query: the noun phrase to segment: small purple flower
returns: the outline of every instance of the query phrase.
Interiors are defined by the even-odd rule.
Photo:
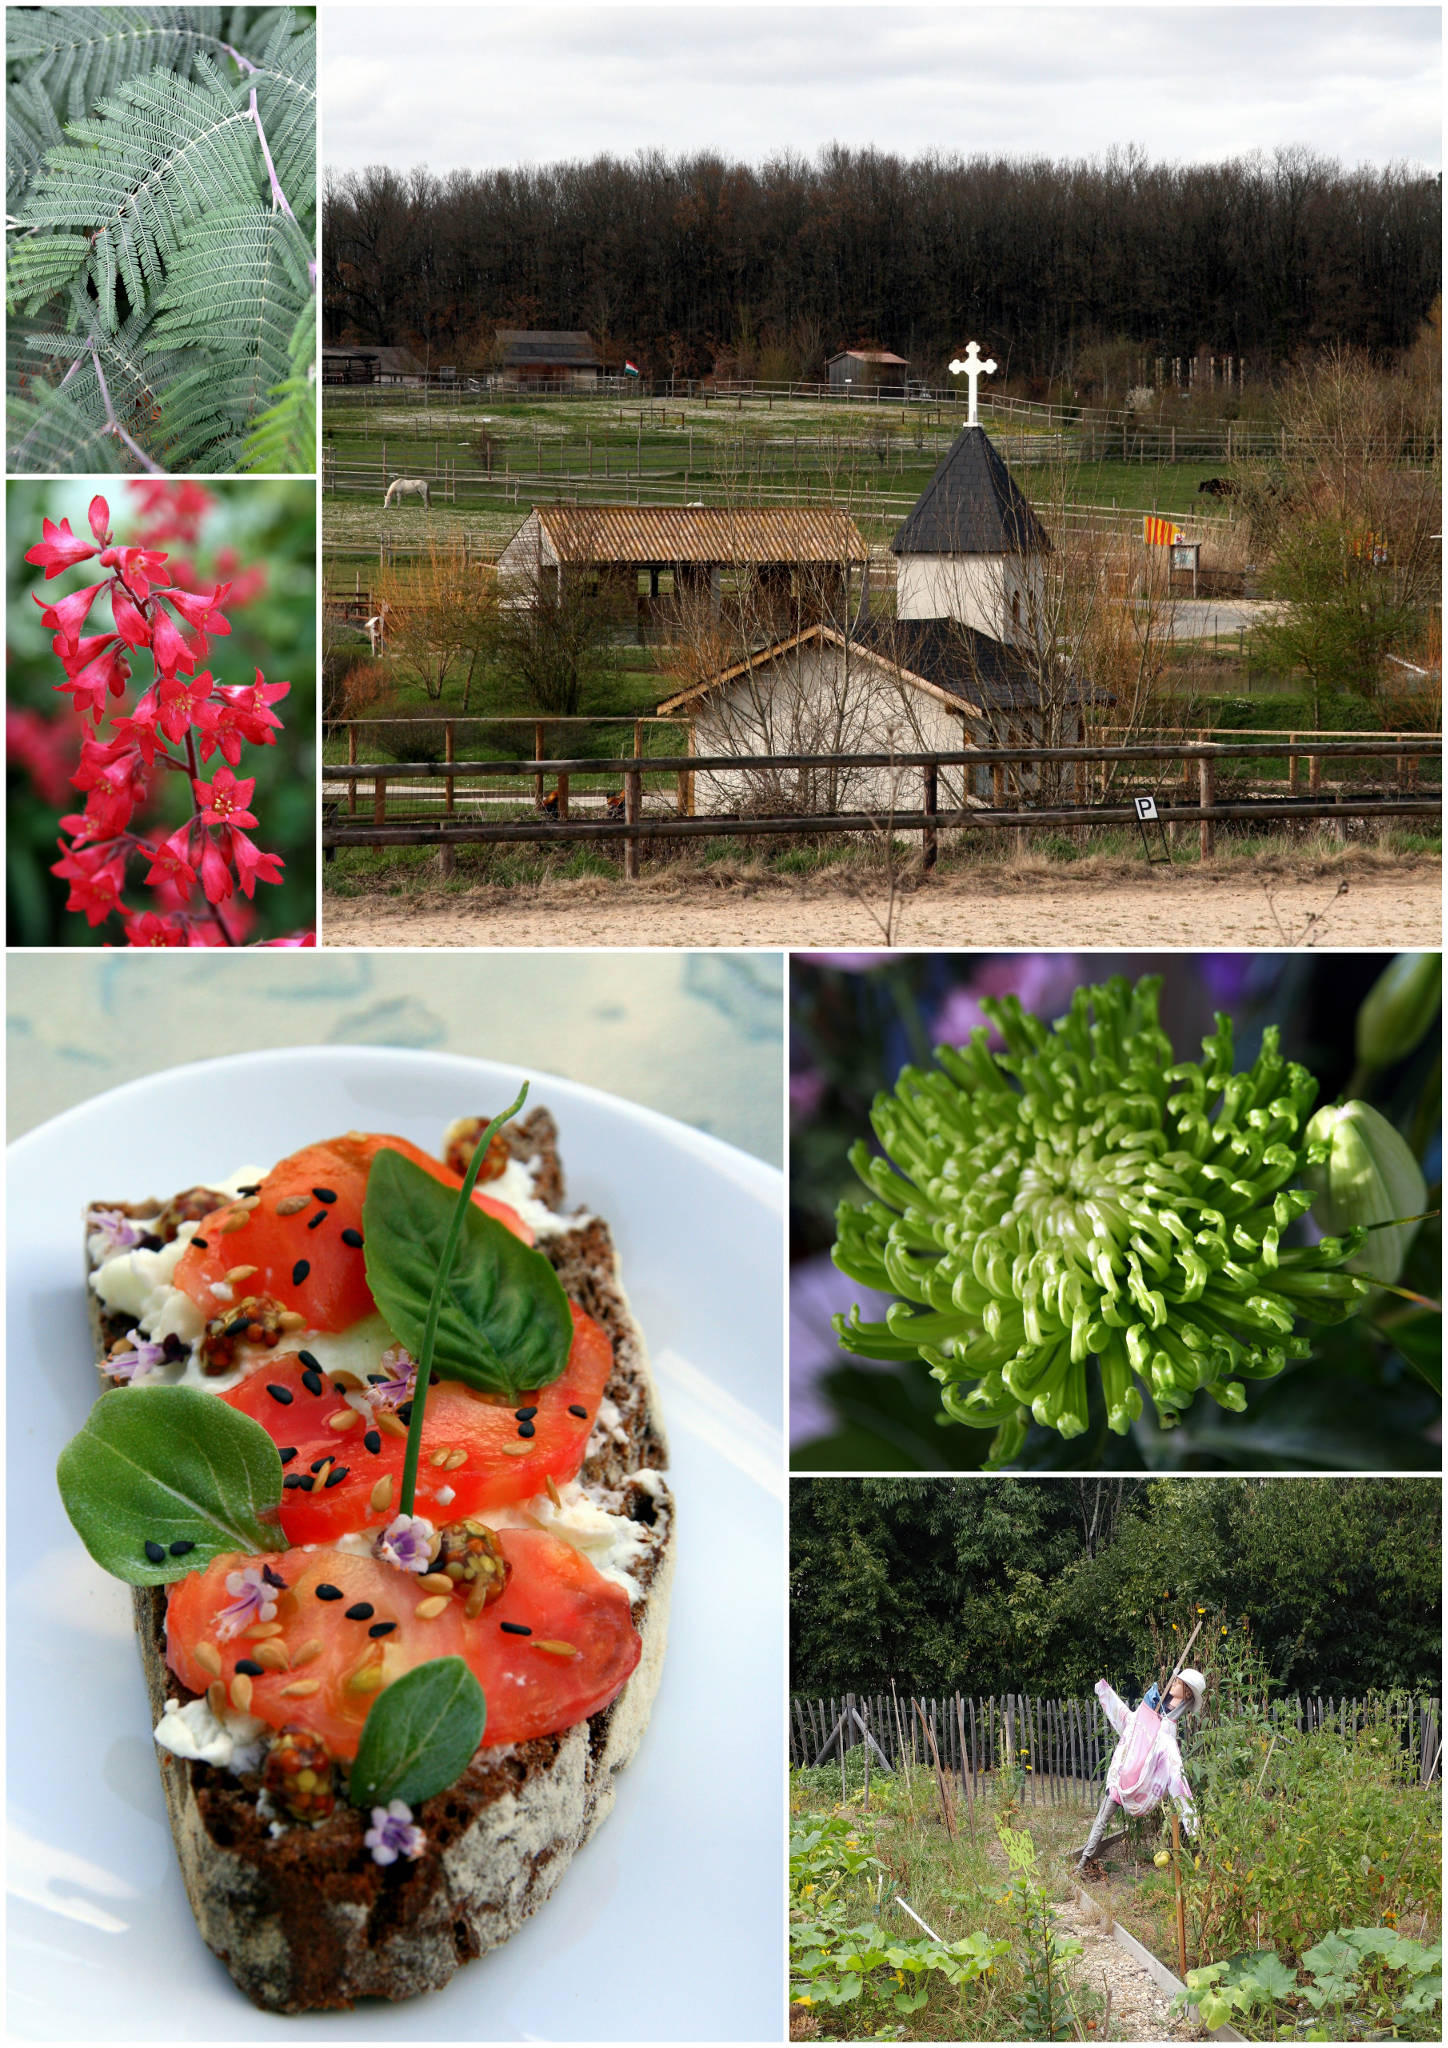
[[[792,1072],[789,1077],[789,1102],[791,1121],[803,1123],[812,1121],[819,1109],[826,1092],[826,1083],[823,1075],[813,1067]]]
[[[411,1398],[414,1388],[417,1368],[416,1363],[402,1345],[393,1345],[383,1353],[380,1364],[388,1372],[388,1378],[370,1387],[370,1396],[394,1408]]]
[[[793,954],[792,960],[815,966],[832,968],[851,973],[869,972],[889,956],[879,951],[806,951]]]
[[[400,1856],[415,1860],[422,1852],[426,1841],[425,1833],[413,1823],[410,1807],[401,1799],[395,1799],[386,1807],[376,1806],[371,1809],[373,1826],[365,1833],[364,1842],[371,1850],[374,1861],[381,1865],[390,1865]]]
[[[1026,1009],[1045,1015],[1067,1007],[1081,974],[1073,954],[1018,954],[986,959],[967,983],[948,989],[931,1023],[933,1043],[964,1046],[975,1028],[986,1026],[992,1043],[1000,1043],[1000,1034],[980,1007],[981,996],[1017,995]]]
[[[148,1376],[167,1362],[165,1343],[147,1339],[138,1328],[130,1331],[124,1340],[127,1349],[112,1353],[105,1361],[105,1370],[107,1374],[127,1384]]]
[[[434,1525],[424,1517],[400,1514],[375,1538],[374,1551],[378,1558],[406,1571],[424,1573],[429,1570],[435,1533]]]
[[[217,1617],[217,1636],[226,1641],[254,1623],[272,1621],[276,1614],[275,1589],[265,1580],[263,1568],[248,1567],[228,1574],[225,1582],[227,1592],[234,1597]]]
[[[117,1210],[97,1209],[89,1213],[89,1247],[94,1257],[104,1260],[140,1245],[145,1234],[144,1226]]]

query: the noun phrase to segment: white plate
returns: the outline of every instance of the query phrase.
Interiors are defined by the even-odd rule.
[[[198,1937],[174,1860],[125,1588],[91,1564],[63,1513],[53,1479],[58,1450],[82,1424],[95,1393],[82,1276],[81,1212],[86,1201],[158,1196],[348,1128],[387,1129],[434,1149],[451,1117],[508,1103],[524,1075],[510,1067],[431,1053],[346,1048],[269,1051],[181,1067],[99,1096],[18,1140],[9,1155],[8,1443],[9,2037],[34,2040],[553,2040],[778,2039],[783,1998],[781,1757],[784,1753],[783,1195],[782,1175],[738,1151],[656,1114],[559,1078],[534,1077],[530,1099],[556,1114],[569,1195],[611,1223],[634,1309],[648,1340],[671,1446],[681,1530],[669,1652],[652,1722],[608,1820],[567,1871],[554,1897],[508,1945],[462,1968],[444,1991],[414,2001],[287,2019],[256,2012]]]

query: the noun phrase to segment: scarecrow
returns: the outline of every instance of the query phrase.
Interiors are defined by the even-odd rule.
[[[1098,1680],[1095,1689],[1114,1731],[1121,1737],[1109,1765],[1106,1790],[1076,1868],[1080,1871],[1097,1850],[1117,1809],[1134,1817],[1145,1815],[1167,1798],[1174,1800],[1187,1833],[1195,1833],[1194,1806],[1182,1766],[1175,1724],[1184,1712],[1199,1710],[1206,1684],[1199,1671],[1184,1667],[1171,1675],[1164,1698],[1154,1683],[1136,1709],[1131,1711],[1105,1680]]]

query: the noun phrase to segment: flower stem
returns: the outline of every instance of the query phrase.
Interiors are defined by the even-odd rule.
[[[148,457],[145,452],[121,425],[115,413],[97,349],[92,345],[89,351],[107,414],[108,428],[132,453],[149,474],[163,476],[168,473]]]
[[[421,1352],[417,1365],[398,1511],[407,1516],[412,1512],[421,1446],[425,1403],[444,1292],[478,1174],[492,1140],[501,1127],[518,1113],[527,1098],[529,1084],[525,1082],[514,1102],[490,1122],[478,1142],[457,1197],[430,1298]]]

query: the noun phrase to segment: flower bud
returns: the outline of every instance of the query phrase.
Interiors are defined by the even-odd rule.
[[[1401,1273],[1418,1223],[1398,1220],[1420,1217],[1428,1198],[1425,1179],[1405,1140],[1382,1115],[1366,1103],[1355,1101],[1317,1111],[1307,1127],[1308,1146],[1323,1145],[1326,1156],[1306,1169],[1303,1178],[1314,1194],[1312,1216],[1326,1234],[1341,1235],[1356,1226],[1393,1225],[1387,1228],[1370,1228],[1361,1249],[1346,1260],[1349,1269],[1391,1285]]]
[[[1356,1027],[1356,1047],[1359,1063],[1371,1069],[1383,1069],[1404,1058],[1418,1046],[1432,1025],[1441,1004],[1441,955],[1436,952],[1398,954],[1381,973],[1359,1009]]]

